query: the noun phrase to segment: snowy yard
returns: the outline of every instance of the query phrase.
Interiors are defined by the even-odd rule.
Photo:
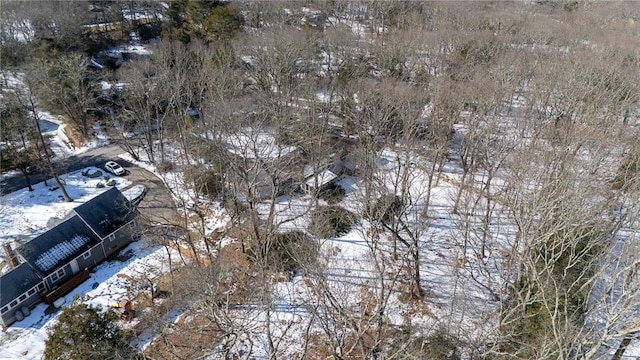
[[[81,175],[82,169],[74,172],[61,175],[60,179],[66,183],[66,188],[73,202],[65,202],[61,200],[61,190],[56,188],[54,179],[48,179],[48,186],[43,182],[33,185],[34,191],[30,192],[24,189],[0,197],[0,243],[8,242],[27,237],[31,238],[40,234],[46,230],[48,221],[54,217],[60,219],[64,218],[72,209],[92,198],[107,189],[105,187],[99,189],[96,184],[105,182],[103,178],[90,178]],[[131,184],[127,179],[117,176],[115,186],[119,189],[123,189]],[[0,254],[0,258],[5,261],[4,254]],[[99,170],[94,167],[90,170]]]
[[[96,188],[97,183],[105,181],[101,178],[90,178],[82,176],[81,170],[60,176],[65,181],[67,191],[74,201],[69,203],[59,200],[60,190],[48,190],[54,180],[49,180],[49,188],[43,183],[34,184],[34,192],[29,192],[25,189],[0,197],[0,243],[13,242],[21,242],[34,237],[46,230],[48,220],[52,217],[62,218],[75,207],[87,201],[108,188]],[[76,298],[83,298],[87,303],[105,308],[125,298],[131,298],[141,291],[145,291],[141,284],[147,284],[145,279],[142,283],[140,279],[155,278],[167,272],[166,250],[148,239],[144,238],[121,250],[122,259],[103,263],[92,271],[91,277],[65,296],[66,306]],[[54,324],[58,311],[51,312],[45,304],[38,304],[27,318],[12,325],[0,334],[0,351],[2,359],[41,359],[48,330]],[[131,185],[129,181],[123,178],[116,178],[116,187],[121,189]],[[1,253],[4,265],[5,254]],[[98,169],[89,168],[90,173]]]
[[[65,296],[65,307],[77,299],[104,309],[123,299],[154,302],[153,289],[164,281],[172,283],[158,307],[141,305],[134,321],[120,324],[140,334],[131,344],[154,358],[259,359],[340,359],[437,358],[601,359],[622,351],[625,359],[640,358],[640,259],[640,205],[640,151],[637,145],[639,109],[636,49],[588,31],[595,22],[605,24],[597,33],[629,28],[627,39],[637,33],[632,10],[600,8],[599,2],[584,2],[566,14],[544,2],[498,4],[445,2],[423,5],[418,2],[369,4],[365,1],[271,8],[270,2],[238,2],[244,31],[229,42],[233,63],[201,51],[210,40],[177,47],[176,34],[193,40],[211,30],[194,17],[197,1],[183,11],[162,1],[171,32],[149,43],[141,42],[157,30],[149,25],[147,35],[130,32],[128,42],[103,52],[126,64],[96,84],[114,111],[102,126],[118,129],[129,152],[118,157],[159,177],[143,186],[115,176],[115,185],[130,200],[147,200],[140,209],[163,216],[163,222],[92,271],[89,278]],[[48,229],[80,205],[108,189],[97,167],[60,175],[73,202],[65,202],[53,180],[0,197],[0,243],[17,247]],[[40,359],[60,310],[39,303],[30,315],[0,332],[0,359]],[[76,149],[65,129],[65,117],[36,108],[31,98],[27,107],[50,143],[55,162],[109,142],[98,126],[82,133],[92,140]],[[26,77],[21,72],[0,72],[0,101],[12,91],[26,100]],[[89,239],[78,237],[38,257],[37,266],[45,270]],[[133,3],[120,17],[141,22],[162,18],[162,9],[140,10]],[[8,27],[13,38],[22,42],[35,37],[30,21]],[[28,145],[16,136],[0,146],[19,151]],[[86,26],[86,30],[114,27],[119,21]],[[0,251],[0,271],[8,270],[6,255]],[[107,68],[92,58],[94,72]],[[207,144],[213,133],[219,143]],[[310,141],[330,136],[333,141]]]

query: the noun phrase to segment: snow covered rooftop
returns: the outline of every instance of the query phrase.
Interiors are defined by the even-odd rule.
[[[227,138],[228,147],[229,151],[248,159],[260,159],[275,158],[286,155],[296,150],[296,147],[278,144],[275,137],[271,134],[267,132],[255,132],[250,129],[243,129],[233,136]]]
[[[63,241],[40,255],[36,260],[36,264],[41,271],[46,272],[54,267],[62,260],[68,257],[76,252],[91,240],[86,236],[76,234],[71,240]]]
[[[321,187],[326,185],[338,178],[338,175],[329,170],[325,170],[317,174],[317,178],[314,174],[306,178],[305,184],[309,187],[313,188],[317,186],[317,187]]]

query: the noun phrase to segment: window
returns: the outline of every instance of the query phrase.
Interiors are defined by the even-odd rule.
[[[18,301],[22,302],[22,301],[26,300],[27,296],[28,295],[24,294],[20,296],[18,300]]]
[[[19,301],[16,300],[12,301],[9,305],[9,307],[14,307],[19,303],[17,302]]]
[[[3,307],[0,311],[3,315],[5,313],[10,309],[8,308],[10,307],[7,306]]]
[[[113,242],[114,240],[115,242],[116,236],[115,238],[115,233],[113,233],[108,236],[109,241]]]
[[[35,292],[35,289],[33,288],[29,290],[27,294],[28,296],[32,296]]]
[[[44,291],[45,289],[44,283],[42,283],[38,284],[38,287],[37,287],[39,291]]]
[[[91,252],[89,251],[86,252],[82,255],[83,259],[87,259],[91,256]]]
[[[51,275],[51,281],[53,282],[57,281],[57,280],[65,275],[65,271],[63,267],[56,272]]]

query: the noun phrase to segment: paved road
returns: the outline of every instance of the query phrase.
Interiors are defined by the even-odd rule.
[[[119,161],[128,171],[126,178],[134,184],[131,185],[141,184],[146,187],[147,192],[143,199],[137,207],[145,220],[152,224],[166,224],[174,222],[177,215],[176,207],[168,190],[161,179],[157,177],[152,173],[144,169],[134,166],[129,166],[123,161]]]
[[[109,160],[115,160],[128,170],[128,174],[124,176],[135,185],[140,184],[144,185],[147,189],[147,193],[138,207],[143,216],[152,223],[165,223],[176,216],[175,205],[169,192],[162,181],[152,173],[136,166],[122,159],[117,156],[125,151],[116,144],[106,146],[93,149],[57,162],[57,169],[60,174],[67,173],[86,168],[91,166],[103,169],[104,164]],[[5,178],[6,184],[2,184],[2,193],[9,193],[26,187],[28,184],[21,173],[14,176]],[[44,180],[45,174],[40,173],[31,176],[32,183],[37,183]],[[51,177],[47,173],[47,178]]]
[[[126,162],[117,158],[118,155],[124,152],[117,144],[113,144],[107,146],[96,148],[80,154],[61,160],[56,161],[56,168],[60,174],[66,173],[92,166],[103,168],[103,166],[106,161],[115,159],[124,166],[131,165]],[[5,183],[2,186],[2,193],[9,193],[27,187],[27,181],[20,172],[19,174],[4,179]],[[42,172],[31,175],[31,182],[36,183],[44,181],[45,177],[50,178],[49,172]]]

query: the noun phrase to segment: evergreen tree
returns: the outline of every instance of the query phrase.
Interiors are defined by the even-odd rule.
[[[58,321],[50,332],[46,344],[44,355],[44,360],[57,360],[61,359],[76,360],[105,359],[141,359],[144,357],[138,351],[129,345],[129,334],[119,328],[115,322],[116,315],[110,311],[103,312],[98,308],[93,308],[83,304],[75,304],[63,310],[59,317]]]
[[[200,39],[210,43],[228,39],[241,29],[244,22],[242,16],[238,13],[236,9],[229,5],[217,0],[179,0],[171,3],[167,13],[170,20],[168,33],[169,39],[188,43],[196,39]]]

